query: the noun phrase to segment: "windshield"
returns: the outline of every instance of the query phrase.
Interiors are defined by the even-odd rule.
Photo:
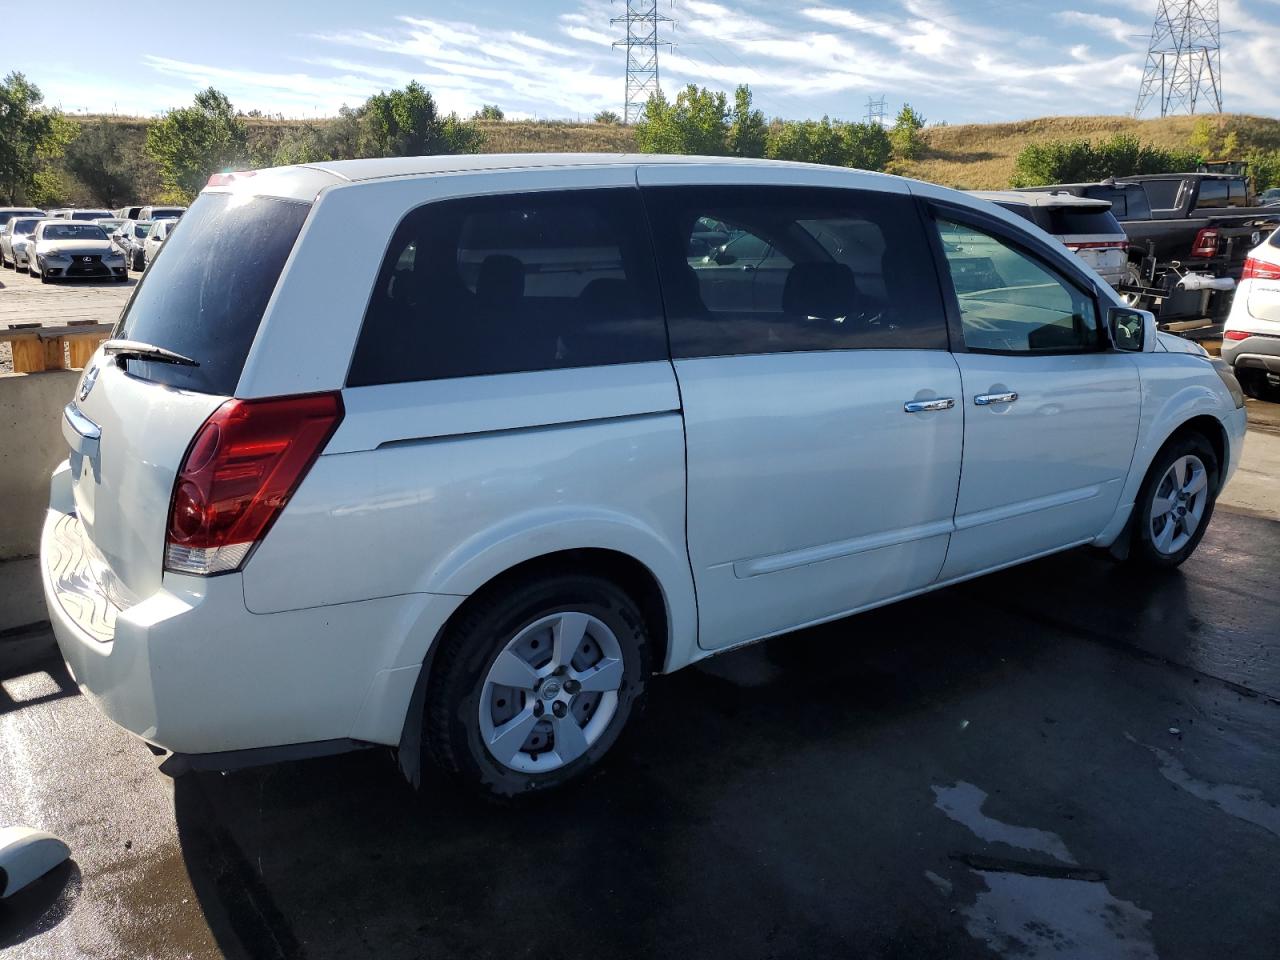
[[[104,210],[77,210],[70,213],[70,219],[77,221],[90,221],[95,220],[109,216],[109,212]]]
[[[150,232],[152,224],[148,222],[136,223],[133,226],[133,236],[137,238],[145,238]]]
[[[207,193],[199,196],[143,276],[114,336],[156,345],[195,359],[198,368],[131,359],[126,362],[131,375],[185,389],[221,395],[233,394],[263,314],[311,205],[278,199]]]
[[[1066,208],[1048,208],[1050,227],[1047,231],[1057,236],[1076,235],[1115,235],[1120,239],[1124,239],[1124,231],[1110,210],[1106,209],[1083,210]]]
[[[58,241],[65,240],[106,240],[106,234],[98,225],[91,223],[69,222],[46,223],[41,234],[41,239]]]
[[[12,233],[16,235],[21,234],[28,235],[33,232],[36,226],[40,223],[42,218],[16,219],[12,225]]]

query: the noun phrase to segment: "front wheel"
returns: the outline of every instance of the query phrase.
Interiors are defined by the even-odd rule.
[[[630,597],[612,582],[594,576],[566,574],[533,581],[478,602],[446,632],[427,687],[424,748],[439,766],[491,798],[508,799],[549,789],[581,777],[601,759],[618,738],[631,716],[640,710],[650,667],[650,643],[641,613]]]
[[[1153,567],[1170,568],[1178,566],[1193,553],[1203,536],[1213,514],[1219,482],[1220,467],[1216,453],[1210,443],[1200,434],[1190,433],[1173,438],[1163,447],[1150,467],[1135,505],[1132,559]]]

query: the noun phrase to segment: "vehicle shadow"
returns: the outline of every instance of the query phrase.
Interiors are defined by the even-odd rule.
[[[80,868],[71,860],[64,862],[20,891],[0,901],[0,950],[11,948],[52,929],[70,915],[81,892],[82,881]]]

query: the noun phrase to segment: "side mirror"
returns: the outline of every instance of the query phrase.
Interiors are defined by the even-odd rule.
[[[728,251],[723,247],[719,247],[711,254],[711,258],[717,265],[728,265],[736,262],[737,257]]]
[[[1130,352],[1142,352],[1155,342],[1157,326],[1154,316],[1151,312],[1125,307],[1113,306],[1108,309],[1107,316],[1108,329],[1114,349]]]

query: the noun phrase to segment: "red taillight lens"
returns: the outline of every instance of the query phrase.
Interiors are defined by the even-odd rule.
[[[1197,234],[1190,255],[1194,258],[1211,258],[1217,255],[1219,239],[1218,231],[1214,228],[1202,228]]]
[[[254,544],[263,538],[342,420],[344,411],[340,394],[330,393],[259,400],[228,400],[209,417],[192,442],[175,481],[167,529],[165,569],[179,572],[206,575],[238,570]]]
[[[1251,257],[1246,259],[1241,277],[1242,281],[1248,279],[1280,280],[1280,267]]]
[[[1251,336],[1251,334],[1247,332],[1235,330],[1224,331],[1223,337],[1227,340],[1237,341],[1244,340]]]

